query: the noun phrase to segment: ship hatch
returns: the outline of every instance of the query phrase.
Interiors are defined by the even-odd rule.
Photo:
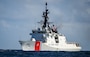
[[[55,37],[55,42],[58,43],[59,43],[59,40],[57,34]]]

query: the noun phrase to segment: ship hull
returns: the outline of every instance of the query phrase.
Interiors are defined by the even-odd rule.
[[[23,51],[80,51],[81,49],[81,47],[62,47],[62,46],[57,48],[53,47],[51,47],[45,44],[46,43],[38,42],[37,41],[37,45],[39,43],[39,46],[37,46],[35,41],[19,41],[21,45]]]

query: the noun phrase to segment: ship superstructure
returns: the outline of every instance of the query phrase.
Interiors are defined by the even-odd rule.
[[[31,37],[31,39],[27,41],[19,41],[21,45],[23,51],[80,51],[81,49],[81,48],[78,43],[70,43],[66,41],[66,38],[63,34],[59,33],[58,34],[57,28],[53,25],[51,28],[50,23],[53,23],[48,21],[49,19],[48,15],[49,13],[48,9],[47,8],[47,3],[45,4],[46,8],[45,6],[45,12],[43,12],[43,18],[44,20],[40,22],[37,22],[41,24],[41,27],[40,27],[36,29],[32,30],[32,33],[30,33]]]

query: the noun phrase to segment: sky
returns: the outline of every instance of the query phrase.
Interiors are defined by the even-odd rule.
[[[49,21],[55,22],[53,23],[57,26],[59,26],[58,31],[58,32],[63,34],[65,35],[68,42],[75,42],[79,43],[82,48],[83,51],[90,51],[90,0],[0,0],[0,49],[21,49],[21,47],[18,41],[21,40],[30,40],[31,35],[30,37],[29,33],[33,30],[31,29],[34,29],[39,26],[37,23],[38,22],[41,20],[43,20],[42,15],[42,13],[45,9],[45,2],[49,3],[48,4],[48,8],[50,12],[49,17]]]

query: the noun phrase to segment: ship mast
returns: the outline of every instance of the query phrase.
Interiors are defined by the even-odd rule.
[[[47,1],[45,4],[46,8],[45,6],[45,12],[43,12],[43,16],[41,16],[45,19],[44,20],[42,28],[46,28],[47,24],[49,25],[48,22],[49,17],[48,16],[49,13],[47,7]]]

